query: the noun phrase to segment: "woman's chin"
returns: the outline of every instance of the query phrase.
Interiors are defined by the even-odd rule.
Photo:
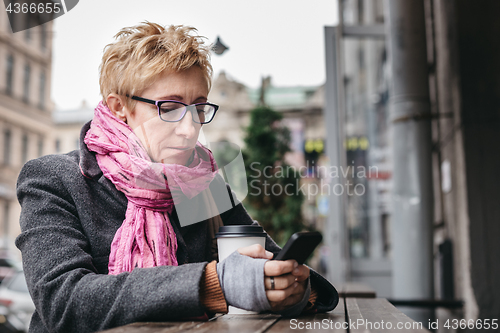
[[[194,149],[183,150],[171,149],[166,149],[169,151],[163,151],[158,158],[154,160],[164,164],[171,164],[186,165],[192,154]]]

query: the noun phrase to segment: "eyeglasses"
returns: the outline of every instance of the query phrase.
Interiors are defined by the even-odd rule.
[[[190,105],[174,100],[166,100],[156,101],[136,96],[132,96],[131,98],[138,101],[152,104],[157,106],[160,119],[166,122],[178,122],[183,119],[188,110],[191,112],[193,121],[199,124],[206,124],[212,121],[219,107],[218,105],[207,103],[198,103]]]

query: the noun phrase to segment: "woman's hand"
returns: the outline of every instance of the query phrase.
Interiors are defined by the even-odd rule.
[[[306,290],[307,279],[309,276],[309,268],[303,265],[298,265],[295,260],[287,260],[285,261],[277,260],[265,262],[264,269],[264,282],[266,291],[266,295],[273,311],[281,311],[299,302],[303,297]],[[249,256],[255,258],[272,259],[273,255],[271,252],[265,250],[261,245],[256,244],[254,245],[237,249],[240,254]],[[274,279],[274,290],[272,287],[272,276]]]

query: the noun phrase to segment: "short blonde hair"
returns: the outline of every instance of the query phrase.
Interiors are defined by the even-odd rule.
[[[212,75],[212,67],[210,63],[210,47],[204,44],[205,38],[194,34],[197,30],[193,27],[177,25],[172,25],[166,28],[156,23],[145,22],[137,26],[124,28],[115,35],[116,42],[109,44],[105,47],[102,62],[99,68],[100,74],[100,88],[104,104],[109,94],[114,93],[124,96],[130,96],[126,100],[126,106],[132,109],[135,107],[135,101],[130,100],[131,96],[139,94],[153,83],[159,75],[165,71],[183,71],[195,66],[199,66],[207,80],[208,87],[210,90]]]

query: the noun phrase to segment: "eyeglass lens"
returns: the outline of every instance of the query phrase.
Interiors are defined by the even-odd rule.
[[[159,109],[160,118],[165,121],[171,122],[175,122],[179,121],[183,118],[187,111],[188,107],[191,112],[194,122],[203,124],[211,121],[215,113],[215,109],[213,106],[206,104],[196,105],[191,105],[187,107],[182,104],[173,102],[166,102],[162,103]]]

